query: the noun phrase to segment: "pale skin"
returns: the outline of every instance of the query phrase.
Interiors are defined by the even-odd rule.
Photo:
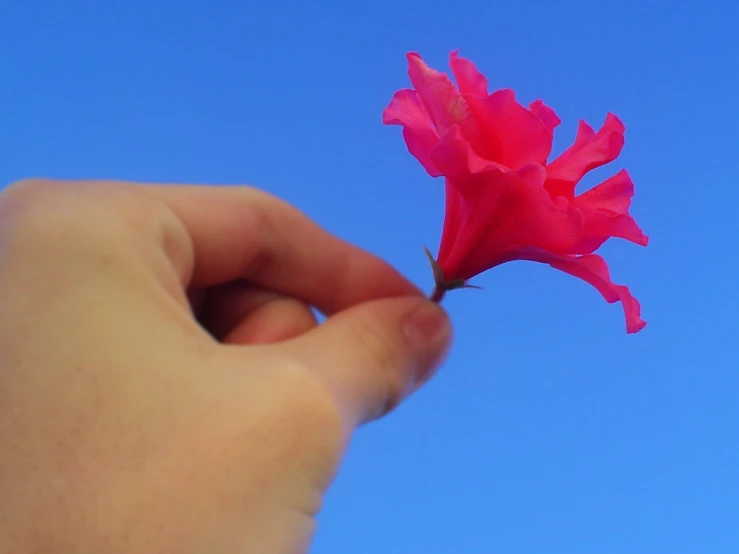
[[[254,188],[28,180],[0,192],[0,548],[1,553],[294,554],[307,552],[315,529],[315,517],[355,428],[386,414],[429,378],[449,347],[452,330],[444,311],[384,261],[331,235],[284,202]],[[311,306],[329,316],[318,326]]]

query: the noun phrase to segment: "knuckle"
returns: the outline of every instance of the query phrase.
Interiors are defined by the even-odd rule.
[[[21,241],[31,241],[37,245],[40,239],[52,240],[59,239],[62,230],[59,225],[54,225],[59,213],[64,211],[62,198],[64,194],[53,181],[40,179],[29,179],[14,183],[0,193],[0,233],[4,240]]]
[[[124,183],[101,181],[55,181],[47,179],[27,179],[12,184],[0,193],[0,222],[5,233],[20,239],[32,241],[36,244],[43,243],[62,244],[68,247],[113,236],[151,234],[154,229],[161,231],[162,221],[168,221],[164,214],[165,208],[152,200],[137,187]]]
[[[314,371],[300,361],[281,354],[270,354],[262,360],[269,371],[243,374],[243,363],[237,364],[237,380],[249,379],[248,387],[234,387],[240,392],[234,396],[237,413],[248,413],[248,441],[244,441],[243,427],[239,424],[234,447],[245,457],[253,462],[256,456],[267,469],[264,478],[292,487],[295,482],[310,484],[309,490],[324,490],[332,481],[351,430],[338,399],[328,384]],[[253,444],[261,444],[262,448],[255,450]]]
[[[285,221],[294,220],[299,213],[296,209],[284,201],[264,191],[249,187],[240,187],[236,189],[241,215],[234,229],[236,235],[250,237],[238,254],[240,267],[248,268],[249,273],[255,281],[266,281],[273,277],[275,266],[275,253],[280,251],[280,257],[299,258],[303,253],[298,249],[298,244],[286,235]]]
[[[245,268],[249,267],[249,273],[254,276],[254,280],[261,280],[261,276],[273,265],[274,251],[268,242],[273,235],[274,229],[274,221],[268,209],[262,203],[250,201],[250,197],[246,196],[243,208],[243,215],[238,224],[242,227],[236,230],[239,235],[250,237],[252,240],[245,244],[241,254],[243,258],[240,265]]]
[[[343,419],[340,408],[335,396],[320,376],[305,364],[297,361],[281,361],[276,385],[281,395],[293,409],[281,411],[282,417],[288,418],[287,424],[292,427],[313,429],[318,428],[327,431],[330,435],[342,431]]]
[[[0,193],[0,215],[5,219],[48,200],[54,190],[54,186],[52,181],[45,179],[25,179],[14,182],[5,188]]]
[[[60,213],[68,211],[69,207],[75,207],[77,214],[96,208],[102,208],[138,221],[150,219],[155,212],[151,208],[157,205],[137,187],[127,183],[110,181],[57,181],[49,179],[24,179],[11,184],[0,193],[0,209],[5,216],[22,215],[28,212],[44,209],[53,210]]]
[[[336,396],[319,374],[297,360],[279,358],[270,364],[270,373],[264,385],[269,391],[270,399],[279,398],[282,402],[265,404],[260,418],[262,431],[267,441],[269,437],[281,437],[279,451],[274,454],[281,459],[292,459],[296,462],[313,465],[317,475],[323,475],[328,479],[333,467],[339,460],[345,439],[348,434],[347,423]]]

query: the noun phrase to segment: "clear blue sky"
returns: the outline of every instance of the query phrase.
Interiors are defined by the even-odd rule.
[[[734,0],[711,0],[696,7],[664,0],[468,2],[374,0],[365,2],[314,1],[64,1],[4,0],[0,14],[0,184],[27,176],[255,184],[289,200],[337,234],[382,256],[426,289],[433,283],[421,246],[437,248],[443,208],[443,182],[431,179],[406,151],[398,128],[381,126],[381,113],[395,90],[407,86],[405,52],[416,49],[433,67],[445,68],[449,51],[458,48],[487,74],[492,88],[513,87],[524,102],[542,97],[563,119],[554,148],[559,152],[573,139],[579,117],[599,126],[608,110],[617,113],[628,127],[623,157],[587,182],[627,167],[637,186],[632,212],[652,241],[647,249],[616,241],[603,248],[615,281],[629,285],[641,302],[648,327],[638,335],[626,335],[620,306],[606,304],[591,286],[544,266],[520,262],[497,268],[474,281],[486,290],[452,292],[444,302],[456,324],[457,340],[449,361],[433,384],[385,420],[360,431],[322,513],[315,554],[658,554],[739,553],[739,337],[737,277],[739,182],[739,76],[739,4]]]

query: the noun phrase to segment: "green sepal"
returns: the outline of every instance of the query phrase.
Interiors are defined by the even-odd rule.
[[[424,247],[424,250],[427,256],[431,266],[436,288],[442,291],[447,291],[464,288],[481,289],[479,286],[468,284],[466,280],[462,279],[455,279],[446,282],[442,271],[436,260],[428,248]]]

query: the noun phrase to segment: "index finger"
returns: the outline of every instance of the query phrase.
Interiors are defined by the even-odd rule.
[[[186,228],[192,243],[192,270],[185,287],[210,287],[241,279],[267,289],[297,298],[329,315],[362,302],[383,298],[424,294],[419,289],[383,260],[330,234],[288,203],[257,189],[241,186],[139,185],[148,193],[172,211]]]

